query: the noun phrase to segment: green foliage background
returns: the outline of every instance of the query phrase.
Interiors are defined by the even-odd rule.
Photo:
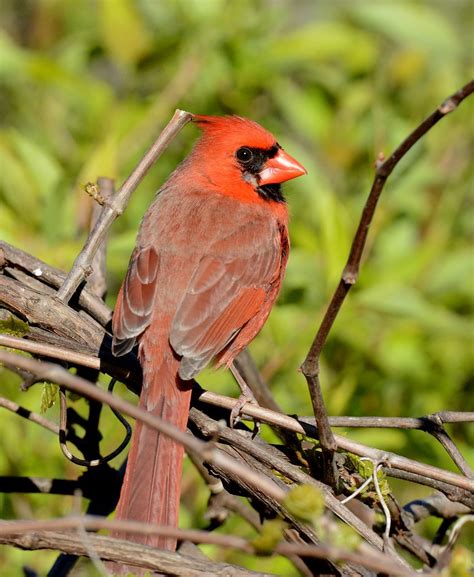
[[[282,295],[268,322],[251,348],[278,401],[288,413],[311,414],[305,380],[297,373],[343,267],[359,215],[372,181],[374,160],[380,151],[387,154],[448,95],[467,81],[472,73],[473,4],[468,0],[433,1],[189,0],[2,0],[0,8],[0,237],[57,266],[68,269],[85,239],[91,205],[81,186],[103,174],[121,183],[176,108],[211,114],[235,113],[255,119],[274,132],[280,143],[308,168],[309,175],[286,186],[291,213],[292,252]],[[417,416],[440,410],[472,410],[473,343],[472,166],[472,105],[470,101],[436,127],[400,164],[385,190],[371,233],[361,277],[339,316],[324,353],[322,380],[330,414]],[[78,469],[64,460],[52,435],[3,412],[0,424],[0,475],[77,476]],[[139,221],[154,192],[191,146],[198,133],[187,126],[142,184],[121,219],[114,224],[109,245],[109,299],[111,306],[127,265]],[[352,438],[442,467],[453,467],[442,449],[421,432],[350,431]],[[68,497],[0,495],[0,517],[44,517],[67,514],[72,508]],[[191,466],[185,471],[183,525],[202,526],[206,494]],[[45,552],[29,553],[2,547],[0,561],[5,576],[16,575],[24,562],[45,573],[55,554]],[[19,394],[17,381],[0,371],[3,394],[39,411],[40,391]],[[237,394],[228,374],[207,372],[201,382],[224,393]],[[463,453],[473,460],[473,433],[461,425],[450,430]],[[281,559],[247,560],[250,567],[293,575],[293,569]],[[392,483],[402,503],[425,493],[420,489]],[[250,537],[252,532],[234,519],[223,529]],[[216,558],[242,562],[244,558],[208,548]],[[93,569],[84,561],[75,574],[94,575]],[[119,433],[110,425],[110,445]]]

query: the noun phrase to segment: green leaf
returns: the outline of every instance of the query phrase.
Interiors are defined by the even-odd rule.
[[[349,454],[349,459],[358,474],[365,479],[372,478],[374,470],[374,463],[369,460],[363,459],[353,454]],[[377,472],[377,478],[380,491],[383,497],[390,495],[390,487],[386,475],[381,468]],[[373,493],[374,491],[374,487],[370,485],[361,493],[363,494],[368,492]],[[358,488],[354,487],[354,491]]]
[[[55,384],[48,382],[43,383],[41,399],[40,411],[42,414],[44,413],[55,404],[58,394],[59,387]]]
[[[349,454],[349,459],[356,472],[365,479],[371,477],[373,473],[374,465],[372,461],[368,460],[361,460],[361,458],[353,454]]]

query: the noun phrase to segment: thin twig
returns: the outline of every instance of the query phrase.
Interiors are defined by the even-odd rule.
[[[100,357],[89,354],[81,353],[66,347],[53,344],[41,343],[34,341],[12,336],[8,334],[0,333],[0,346],[3,346],[41,356],[47,357],[66,362],[72,365],[76,365],[96,370],[110,375],[126,383],[131,390],[138,392],[141,381],[138,362],[135,356],[130,353],[126,356],[127,362],[120,361],[122,358],[114,358],[111,353],[107,356],[103,346],[96,347],[97,353]]]
[[[0,407],[2,407],[17,414],[18,415],[31,421],[56,434],[59,434],[59,428],[56,424],[39,414],[29,410],[14,402],[10,400],[0,396]]]
[[[460,488],[444,481],[432,478],[423,473],[417,473],[409,472],[400,468],[387,467],[384,468],[384,472],[387,476],[426,486],[441,492],[446,495],[449,499],[460,503],[474,510],[474,493],[472,490]]]
[[[426,422],[436,419],[443,423],[451,423],[474,422],[474,412],[452,411],[445,411],[425,416],[413,418],[411,417],[364,417],[342,416],[335,416],[329,417],[331,427],[365,428],[386,428],[427,430],[428,426]],[[304,422],[315,423],[314,417],[305,417],[303,416],[298,419]]]
[[[336,447],[363,457],[369,457],[373,460],[381,462],[392,467],[428,476],[470,491],[474,491],[474,481],[453,473],[400,456],[394,453],[372,448],[342,436],[335,435]],[[292,431],[312,437],[317,438],[317,430],[314,426],[291,417],[247,403],[242,408],[242,414],[272,424],[287,428]],[[237,400],[205,390],[199,397],[201,401],[210,404],[231,410]]]
[[[0,333],[0,346],[3,346],[31,353],[64,361],[97,370],[101,370],[101,363],[99,358],[93,356],[76,352],[70,349],[24,339],[6,334]]]
[[[456,423],[461,422],[474,421],[474,412],[445,411],[441,411],[430,415],[434,418],[439,419],[443,423]]]
[[[107,246],[107,234],[93,258],[91,264],[92,271],[87,280],[87,287],[90,292],[103,299],[107,291],[107,264],[106,260]],[[105,177],[99,177],[97,181],[97,197],[93,197],[95,201],[92,206],[91,227],[93,227],[100,218],[103,210],[103,204],[111,202],[112,197],[115,193],[113,180]]]
[[[389,417],[329,417],[330,424],[334,427],[363,427],[409,429],[416,429],[421,430],[430,434],[441,444],[461,472],[470,479],[474,479],[474,473],[464,457],[443,427],[443,420],[439,413],[417,418]],[[445,417],[454,420],[448,422],[468,422],[474,420],[474,413],[468,412],[444,412]],[[308,423],[315,423],[314,417],[300,417],[299,420]]]
[[[326,454],[325,462],[330,476],[332,469],[331,464],[336,445],[330,426],[321,390],[319,378],[319,361],[322,350],[331,329],[345,299],[350,289],[357,281],[362,254],[365,246],[368,233],[379,199],[388,178],[398,163],[405,155],[432,127],[449,113],[456,109],[459,104],[474,91],[474,81],[471,81],[447,99],[405,139],[393,153],[384,161],[377,164],[375,177],[356,232],[352,244],[349,256],[337,288],[329,304],[323,319],[306,357],[301,366],[301,370],[307,381],[317,425],[322,449]]]
[[[115,219],[122,214],[132,194],[149,170],[176,135],[192,118],[192,114],[181,110],[176,110],[175,114],[154,143],[140,161],[133,171],[110,201],[105,205],[100,218],[96,223],[82,250],[74,262],[73,266],[64,283],[57,293],[58,299],[67,303],[81,283],[90,272],[90,268],[93,257],[103,241],[108,230]]]
[[[438,517],[444,519],[450,519],[471,513],[474,510],[459,503],[449,500],[446,496],[441,493],[436,493],[424,499],[417,499],[406,504],[403,509],[410,517],[413,524],[431,516]]]

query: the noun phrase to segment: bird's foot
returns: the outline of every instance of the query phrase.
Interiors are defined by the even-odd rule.
[[[241,420],[242,410],[246,403],[250,403],[254,405],[259,406],[258,402],[249,386],[247,384],[242,376],[233,363],[230,367],[232,373],[241,390],[241,394],[239,397],[230,414],[230,427],[234,428],[237,423]],[[254,419],[254,428],[252,432],[252,439],[260,432],[260,422]]]
[[[233,408],[232,409],[230,415],[230,427],[233,428],[241,421],[242,411],[243,407],[248,403],[259,406],[257,401],[255,397],[249,388],[248,390],[242,392]],[[254,423],[254,428],[252,432],[252,437],[255,437],[259,433],[260,429],[260,422],[255,420]]]

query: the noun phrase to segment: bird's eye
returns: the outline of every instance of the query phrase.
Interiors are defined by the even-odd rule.
[[[249,163],[253,158],[253,154],[252,150],[247,147],[242,147],[238,149],[236,153],[236,157],[240,162],[245,163]]]

